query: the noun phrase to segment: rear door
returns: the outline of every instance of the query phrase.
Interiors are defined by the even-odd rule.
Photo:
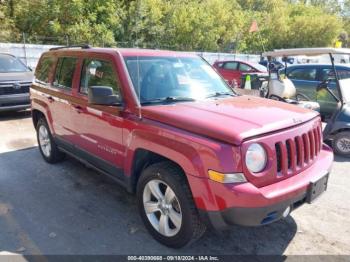
[[[72,110],[70,102],[72,98],[72,92],[74,77],[76,74],[77,67],[76,67],[78,59],[75,57],[68,57],[58,57],[55,71],[54,75],[54,79],[51,88],[55,92],[51,92],[48,98],[50,106],[50,111],[52,115],[52,122],[55,134],[61,141],[67,142],[70,144],[74,144],[74,131],[72,117]]]
[[[123,139],[123,126],[124,120],[122,116],[123,106],[113,106],[93,105],[88,103],[88,91],[90,86],[107,86],[112,88],[114,93],[122,97],[120,84],[117,73],[116,66],[113,59],[107,55],[99,54],[88,58],[84,58],[81,62],[80,79],[80,83],[74,99],[73,107],[75,108],[74,118],[74,128],[77,133],[77,148],[84,158],[104,171],[121,179],[124,152]]]
[[[296,88],[297,93],[300,93],[305,95],[311,99],[312,101],[316,101],[316,88],[319,82],[318,81],[316,77],[317,75],[317,67],[315,66],[297,66],[299,67],[294,67],[290,68],[287,72],[287,77],[292,81]]]

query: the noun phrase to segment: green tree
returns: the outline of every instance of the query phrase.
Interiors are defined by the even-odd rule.
[[[13,16],[11,12],[13,4],[12,0],[8,2],[2,1],[0,1],[0,22],[1,20],[0,27],[0,42],[16,41],[19,36],[13,20]]]
[[[342,5],[336,0],[93,0],[0,0],[0,36],[3,41],[19,41],[22,32],[26,33],[29,42],[63,44],[68,43],[88,43],[98,46],[132,46],[186,50],[262,52],[263,46],[267,49],[294,47],[330,46],[339,37],[345,41],[350,33],[350,0],[344,0]],[[249,28],[253,20],[257,20],[259,27],[259,32],[249,33]]]

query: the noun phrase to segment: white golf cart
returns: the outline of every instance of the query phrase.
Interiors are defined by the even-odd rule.
[[[337,107],[329,118],[324,126],[323,136],[324,140],[332,141],[332,145],[335,152],[344,156],[350,156],[350,79],[339,79],[334,61],[334,54],[346,55],[350,55],[350,49],[340,48],[299,48],[297,49],[281,49],[263,53],[262,56],[267,57],[269,61],[277,57],[281,57],[285,62],[285,76],[281,76],[280,72],[272,67],[274,66],[268,66],[269,74],[269,78],[268,82],[263,84],[260,91],[260,95],[264,97],[274,99],[285,102],[294,104],[298,106],[320,111],[319,103],[317,103],[317,98],[322,92],[326,92],[330,94],[331,99],[337,102]],[[330,58],[333,73],[331,77],[320,83],[317,87],[316,101],[312,101],[306,96],[302,94],[297,94],[294,84],[286,77],[287,65],[287,61],[288,57],[301,55],[306,56],[315,56],[328,54]],[[330,82],[336,82],[335,93],[329,87]]]

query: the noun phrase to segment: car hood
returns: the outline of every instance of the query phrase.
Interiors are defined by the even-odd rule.
[[[179,103],[167,105],[159,105],[142,107],[142,117],[166,124],[201,135],[227,142],[231,144],[238,145],[248,138],[291,127],[310,120],[318,115],[317,112],[309,110],[286,103],[276,101],[262,98],[247,96],[239,96],[231,98]]]
[[[1,73],[0,71],[0,82],[18,81],[23,82],[30,82],[32,81],[34,76],[33,73],[34,72],[29,71],[27,72],[17,72]]]

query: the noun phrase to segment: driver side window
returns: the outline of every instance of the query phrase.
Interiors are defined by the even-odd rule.
[[[253,70],[253,68],[246,64],[242,63],[240,63],[239,67],[239,71],[244,72],[254,71]]]
[[[90,86],[107,86],[113,89],[115,95],[121,95],[120,88],[116,76],[116,72],[115,72],[111,62],[103,60],[95,59],[85,59],[81,74],[80,89],[80,93],[87,94]]]

